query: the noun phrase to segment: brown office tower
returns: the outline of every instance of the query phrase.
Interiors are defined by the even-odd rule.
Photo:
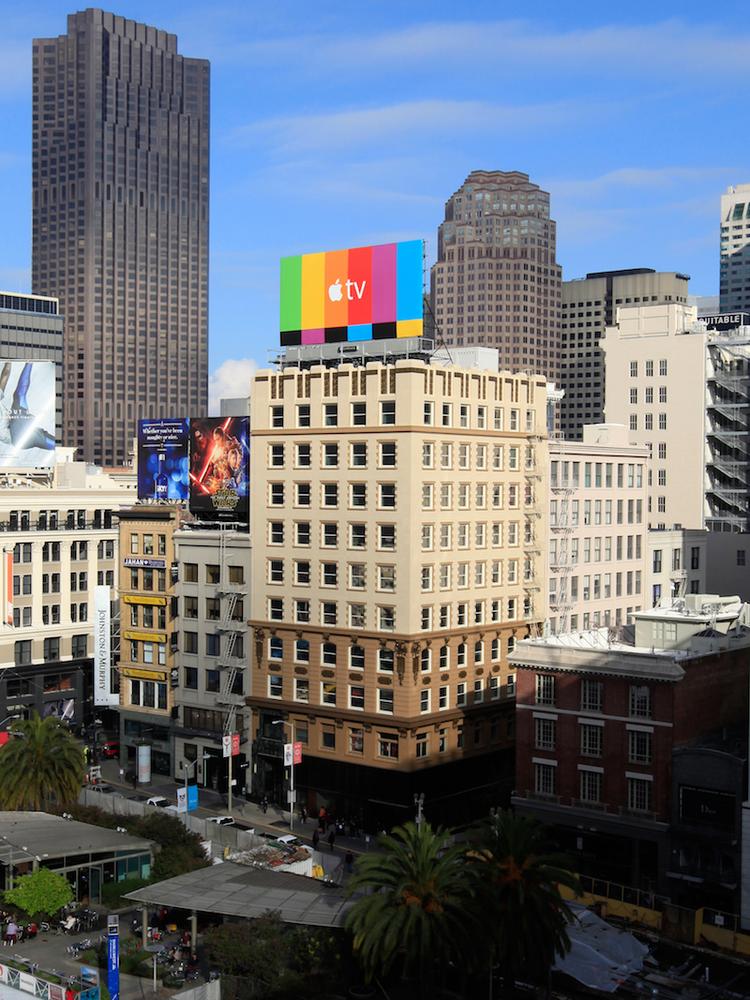
[[[560,339],[561,269],[556,262],[556,226],[549,216],[550,197],[520,171],[473,171],[446,203],[445,218],[438,230],[438,259],[431,272],[431,300],[438,332],[448,347],[481,346],[499,349],[501,369],[545,374],[550,380],[557,380],[560,363]]]
[[[209,196],[209,62],[179,56],[176,36],[100,10],[90,9],[69,16],[67,35],[33,41],[33,289],[36,294],[58,296],[65,321],[63,444],[78,447],[78,457],[101,464],[123,464],[129,452],[138,417],[204,415],[207,405],[208,250]]]

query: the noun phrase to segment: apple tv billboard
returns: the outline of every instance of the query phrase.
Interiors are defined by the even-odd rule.
[[[285,257],[281,259],[280,290],[280,343],[284,347],[423,336],[423,244],[421,240]]]
[[[249,511],[249,417],[219,417],[215,418],[194,419],[190,420],[190,469],[189,508],[199,519],[247,522]]]
[[[56,400],[55,363],[51,361],[37,361],[29,362],[0,359],[0,468],[52,466],[55,460],[56,430],[55,420]]]
[[[138,500],[171,501],[187,501],[189,496],[189,419],[183,418],[167,419],[140,419],[138,426]]]

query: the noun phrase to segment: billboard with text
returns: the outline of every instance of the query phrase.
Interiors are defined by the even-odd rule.
[[[49,466],[55,463],[56,426],[55,421],[56,402],[55,365],[53,361],[35,361],[29,362],[0,359],[0,468]]]
[[[189,505],[191,512],[201,519],[246,522],[248,518],[249,436],[249,417],[221,417],[216,418],[192,419],[190,425],[190,490]]]
[[[166,419],[140,419],[138,427],[138,499],[143,500],[168,501],[187,501],[189,492],[189,420],[185,418]]]
[[[286,257],[281,260],[280,289],[280,339],[283,347],[423,336],[423,244],[421,240]]]

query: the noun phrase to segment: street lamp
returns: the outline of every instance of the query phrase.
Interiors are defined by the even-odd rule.
[[[277,725],[288,726],[290,730],[290,740],[292,747],[292,753],[290,771],[290,832],[293,831],[293,823],[295,799],[294,788],[294,733],[292,723],[281,719],[271,721],[271,725]]]
[[[423,813],[423,809],[425,798],[424,792],[414,793],[413,799],[416,810],[416,823],[418,828],[421,827],[424,818]]]

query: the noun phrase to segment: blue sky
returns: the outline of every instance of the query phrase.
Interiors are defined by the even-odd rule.
[[[409,238],[426,238],[431,258],[444,201],[472,169],[519,169],[550,191],[558,232],[558,257],[567,278],[604,268],[642,266],[687,271],[694,294],[717,294],[719,194],[728,184],[750,181],[747,116],[750,40],[745,3],[647,3],[635,0],[627,5],[537,1],[528,17],[516,17],[517,6],[478,1],[471,5],[441,2],[331,2],[217,3],[126,1],[112,9],[177,33],[181,53],[212,60],[211,366],[216,394],[239,392],[253,361],[263,365],[277,341],[278,258],[284,254]],[[69,3],[30,1],[22,5],[0,1],[0,287],[28,289],[30,245],[30,38],[64,32]]]

